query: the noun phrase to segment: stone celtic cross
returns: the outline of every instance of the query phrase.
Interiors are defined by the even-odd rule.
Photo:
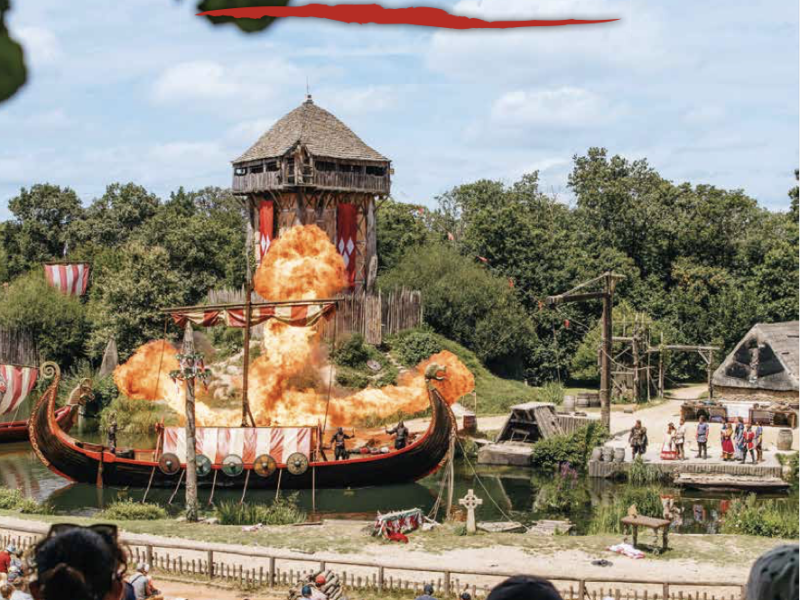
[[[458,501],[460,505],[464,506],[467,510],[466,530],[468,534],[472,534],[476,533],[475,509],[483,503],[483,500],[475,495],[472,489],[469,489],[467,495]]]

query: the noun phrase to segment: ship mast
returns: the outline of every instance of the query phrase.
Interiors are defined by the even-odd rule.
[[[253,205],[248,197],[244,200],[246,215],[246,243],[245,248],[246,270],[245,299],[245,326],[244,331],[242,399],[242,427],[251,426],[255,427],[255,422],[250,409],[248,394],[249,388],[249,373],[250,333],[252,306],[252,274],[250,257],[253,245]]]

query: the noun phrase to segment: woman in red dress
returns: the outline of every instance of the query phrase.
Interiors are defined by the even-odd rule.
[[[733,460],[735,451],[732,440],[733,436],[733,431],[731,425],[728,423],[722,427],[721,433],[722,455],[723,460],[726,461]]]

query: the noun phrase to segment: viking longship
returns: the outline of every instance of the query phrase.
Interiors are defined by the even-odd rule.
[[[434,473],[447,461],[456,420],[447,404],[428,378],[427,386],[432,412],[431,420],[426,432],[405,448],[385,453],[359,455],[343,461],[329,460],[321,450],[322,427],[198,427],[196,439],[198,486],[205,487],[268,489],[351,488],[412,482]],[[45,375],[53,376],[53,381],[35,405],[29,423],[31,443],[40,460],[53,472],[71,481],[109,486],[177,488],[181,485],[186,467],[186,436],[184,428],[166,427],[161,429],[155,449],[136,449],[112,452],[109,448],[76,440],[60,427],[56,416],[55,401],[60,373],[56,365],[47,362],[43,367]],[[426,378],[435,376],[429,371]]]
[[[0,416],[10,416],[12,420],[0,423],[0,444],[24,442],[29,439],[28,419],[18,420],[14,418],[23,407],[28,397],[36,384],[38,371],[36,367],[8,364],[2,364],[0,368]],[[54,410],[54,419],[62,430],[68,432],[76,421],[78,405],[69,405]]]

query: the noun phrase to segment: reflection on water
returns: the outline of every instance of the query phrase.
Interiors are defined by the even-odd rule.
[[[92,485],[70,483],[51,472],[41,464],[27,442],[0,447],[0,483],[6,487],[19,489],[28,497],[48,502],[60,513],[76,515],[91,515],[118,498],[125,497],[140,500],[145,490],[106,488],[101,490]],[[564,518],[535,509],[536,498],[543,486],[552,481],[552,476],[538,475],[528,469],[504,467],[478,467],[479,478],[475,477],[467,464],[459,460],[455,469],[455,498],[461,498],[470,489],[485,500],[478,510],[478,520],[499,521],[508,518],[528,524],[540,518]],[[318,516],[370,519],[378,512],[387,512],[415,507],[428,511],[433,507],[440,488],[439,474],[416,483],[354,490],[317,490],[316,505]],[[681,533],[717,533],[720,521],[735,494],[709,496],[669,490],[674,496],[678,516],[675,521],[675,530]],[[621,484],[595,479],[584,479],[577,483],[585,488],[587,500],[584,510],[574,511],[570,516],[580,534],[586,531],[593,507],[611,501]],[[174,489],[151,489],[147,500],[166,505]],[[252,502],[270,502],[274,497],[274,491],[252,490],[247,492],[246,499]],[[226,500],[239,502],[243,492],[218,488],[214,496],[215,502]],[[298,492],[298,503],[310,514],[312,506],[311,491]],[[152,441],[147,439],[129,440],[119,444],[152,447]],[[210,494],[210,489],[200,489],[200,502],[206,504]],[[174,512],[181,510],[182,493],[176,495]]]

